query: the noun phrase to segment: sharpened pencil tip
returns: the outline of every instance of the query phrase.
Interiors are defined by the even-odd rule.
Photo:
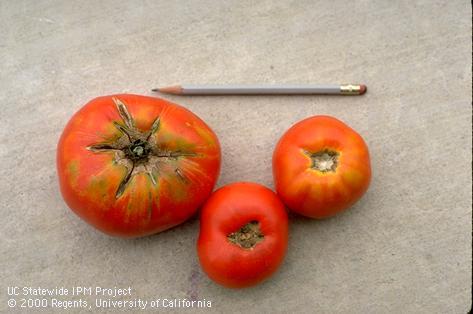
[[[152,90],[152,91],[169,94],[181,94],[182,92],[182,87],[178,85],[174,86],[171,86],[156,88]]]

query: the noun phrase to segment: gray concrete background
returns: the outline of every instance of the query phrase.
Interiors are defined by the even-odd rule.
[[[257,1],[128,1],[16,1],[0,1],[0,94],[1,110],[0,171],[1,241],[0,254],[1,310],[7,312],[7,286],[71,287],[76,286],[132,286],[135,298],[192,298],[212,300],[212,308],[200,312],[272,313],[466,313],[471,307],[471,78],[471,9],[469,1]],[[201,272],[194,247],[199,230],[197,218],[169,231],[148,238],[133,240],[114,239],[99,233],[78,219],[65,205],[58,190],[55,167],[55,147],[64,124],[79,107],[95,96],[126,92],[149,95],[151,87],[181,83],[311,83],[364,82],[369,88],[364,97],[166,97],[194,111],[214,129],[222,142],[223,164],[218,186],[240,180],[254,181],[272,187],[271,154],[278,137],[297,120],[316,114],[328,114],[340,118],[357,130],[367,140],[372,156],[373,182],[366,196],[347,212],[325,222],[296,218],[291,221],[289,251],[283,266],[270,280],[254,288],[236,291],[225,289],[213,283]]]

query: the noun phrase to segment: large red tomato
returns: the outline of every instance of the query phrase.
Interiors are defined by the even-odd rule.
[[[224,286],[238,288],[254,285],[260,282],[275,272],[283,260],[286,251],[288,238],[288,220],[284,206],[275,193],[269,189],[261,185],[253,183],[235,183],[223,187],[212,194],[202,209],[200,221],[200,232],[197,246],[199,259],[203,269],[211,279]]]
[[[301,121],[290,128],[282,137],[277,145],[273,155],[273,173],[277,192],[285,204],[292,210],[300,214],[314,218],[323,218],[331,216],[347,208],[356,202],[367,191],[371,176],[370,159],[367,146],[360,135],[344,123],[330,116],[314,116]]]
[[[143,96],[123,94],[96,98],[88,103],[73,116],[65,128],[59,142],[57,150],[57,166],[60,186],[63,197],[70,208],[83,219],[100,230],[111,235],[126,237],[134,237],[152,234],[172,227],[183,222],[195,213],[199,206],[205,201],[212,191],[220,170],[220,147],[216,135],[203,121],[191,112],[182,107],[161,99]]]

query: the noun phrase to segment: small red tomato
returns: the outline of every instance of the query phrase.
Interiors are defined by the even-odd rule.
[[[361,136],[344,123],[330,116],[313,116],[297,123],[288,130],[282,137],[276,147],[273,156],[273,173],[277,193],[288,207],[299,214],[313,218],[323,218],[331,216],[347,208],[356,202],[367,191],[371,177],[370,159],[367,146]]]
[[[202,209],[200,223],[200,232],[197,246],[199,259],[203,269],[212,280],[227,287],[240,288],[255,285],[268,277],[275,272],[283,260],[287,248],[288,234],[288,220],[284,206],[275,193],[269,189],[259,184],[241,182],[243,183],[235,183],[222,187],[212,194]]]
[[[134,237],[149,235],[172,227],[181,223],[193,215],[211,193],[218,177],[220,166],[220,147],[214,132],[199,118],[187,109],[164,100],[150,97],[123,94],[96,98],[88,103],[73,116],[64,129],[57,148],[57,166],[60,186],[63,197],[70,208],[83,219],[101,231],[115,236]]]

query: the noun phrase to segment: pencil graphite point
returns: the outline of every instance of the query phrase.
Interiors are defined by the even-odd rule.
[[[171,86],[163,87],[152,89],[152,91],[157,92],[165,93],[170,94],[181,94],[182,90],[182,87],[178,85],[174,86]]]

